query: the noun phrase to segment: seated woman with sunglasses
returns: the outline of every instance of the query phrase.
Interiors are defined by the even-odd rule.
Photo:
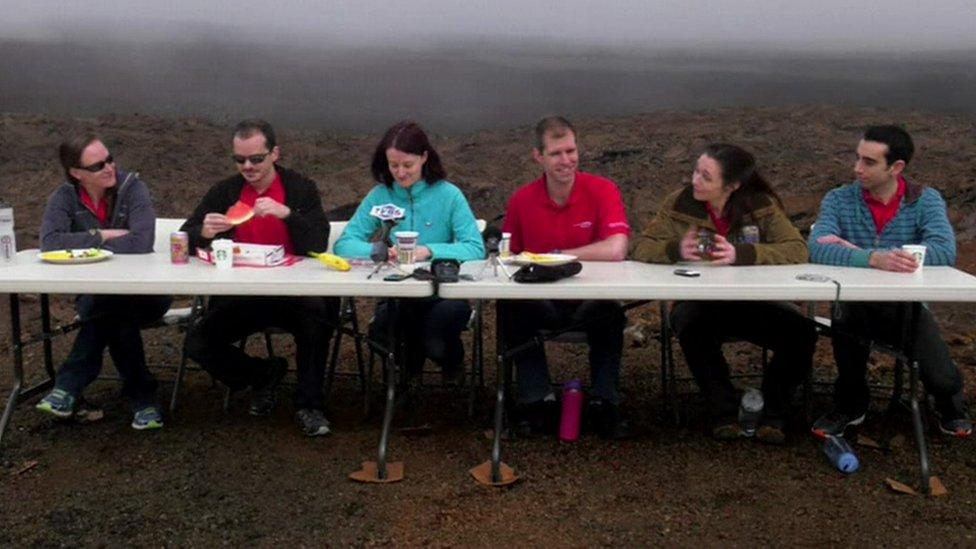
[[[155,216],[148,188],[135,174],[117,171],[111,154],[98,136],[87,134],[68,138],[59,146],[59,156],[67,180],[58,187],[48,200],[41,225],[40,243],[42,251],[69,249],[102,248],[117,253],[152,253],[155,234]],[[172,299],[168,296],[79,295],[75,301],[80,327],[68,357],[57,373],[54,388],[36,407],[40,410],[60,418],[70,418],[75,414],[85,389],[100,373],[106,346],[122,380],[122,393],[131,400],[134,413],[132,427],[138,430],[161,428],[163,424],[160,410],[156,403],[156,382],[146,366],[140,327],[157,320],[167,311]]]
[[[681,261],[704,261],[717,266],[804,263],[807,259],[805,242],[786,214],[778,195],[758,172],[752,154],[735,145],[714,144],[707,147],[697,161],[690,183],[665,198],[657,215],[640,235],[632,240],[632,259],[653,263],[675,263]],[[784,419],[794,392],[810,370],[817,336],[813,326],[790,304],[769,302],[686,301],[675,303],[670,314],[671,324],[696,382],[706,399],[713,422],[713,437],[721,440],[737,438],[745,434],[737,420],[738,400],[721,347],[728,339],[741,339],[771,349],[774,355],[763,372],[762,391],[766,407],[755,436],[761,441],[776,444],[784,443]]]
[[[445,180],[446,174],[438,154],[431,145],[426,134],[415,122],[403,121],[390,128],[377,145],[372,160],[372,175],[378,183],[366,196],[335,245],[335,252],[341,256],[353,258],[369,258],[372,250],[370,239],[380,226],[381,220],[369,214],[374,206],[393,204],[405,210],[394,231],[415,231],[419,233],[414,260],[453,259],[461,262],[485,258],[484,245],[473,214],[463,193],[453,184]],[[467,301],[432,298],[405,302],[398,310],[405,335],[407,371],[420,372],[426,356],[441,365],[445,381],[456,382],[463,374],[462,364],[464,352],[460,336],[472,313]],[[388,327],[387,302],[380,302],[370,332],[381,336]],[[396,249],[390,249],[391,257],[396,257]]]

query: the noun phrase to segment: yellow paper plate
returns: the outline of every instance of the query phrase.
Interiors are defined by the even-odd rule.
[[[105,260],[111,257],[114,253],[108,250],[93,248],[81,249],[57,250],[38,253],[38,256],[42,261],[57,264],[80,264],[91,263]]]
[[[551,266],[561,265],[578,260],[577,256],[566,254],[541,254],[524,252],[511,258],[510,263],[517,265],[537,264]]]

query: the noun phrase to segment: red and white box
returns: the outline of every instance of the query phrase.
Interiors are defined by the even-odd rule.
[[[266,267],[282,265],[288,260],[287,259],[283,245],[267,245],[240,243],[235,242],[233,248],[233,262],[234,266]],[[211,250],[197,248],[197,257],[209,263],[214,263]]]

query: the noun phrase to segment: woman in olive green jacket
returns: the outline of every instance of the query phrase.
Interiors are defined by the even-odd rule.
[[[785,303],[725,301],[686,301],[675,303],[670,313],[671,323],[696,382],[707,400],[715,439],[729,439],[754,435],[763,442],[784,443],[784,418],[793,394],[810,369],[817,335],[812,325],[793,307]],[[632,242],[631,257],[636,260],[654,263],[675,263],[681,261],[704,261],[714,265],[750,265],[803,263],[808,259],[806,243],[786,215],[779,197],[757,171],[754,155],[735,145],[712,144],[697,160],[691,183],[668,196],[656,216]],[[753,433],[743,429],[737,418],[738,400],[721,347],[724,342],[732,339],[749,341],[773,350],[773,357],[765,368],[762,385],[765,407],[758,429]]]

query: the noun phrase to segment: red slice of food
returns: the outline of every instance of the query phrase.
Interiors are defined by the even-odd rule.
[[[253,209],[245,203],[238,201],[227,210],[226,215],[228,222],[235,226],[246,222],[251,219],[254,215]]]

